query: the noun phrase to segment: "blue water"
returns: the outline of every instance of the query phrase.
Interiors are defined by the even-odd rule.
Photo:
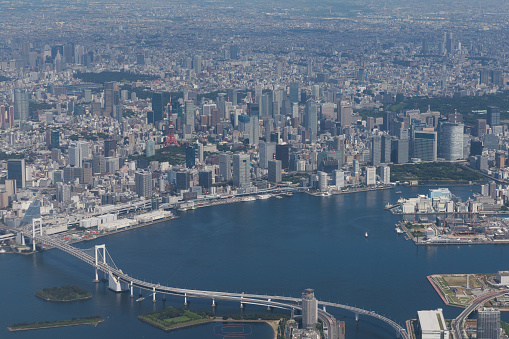
[[[201,289],[299,296],[304,288],[314,288],[317,298],[374,310],[402,324],[407,319],[415,317],[417,310],[443,308],[446,317],[456,317],[461,309],[445,306],[425,277],[429,274],[491,272],[508,269],[504,259],[509,256],[509,245],[491,245],[417,247],[394,232],[394,224],[400,219],[383,209],[387,202],[395,203],[400,196],[410,197],[427,193],[428,187],[406,188],[326,197],[314,197],[304,194],[295,194],[292,198],[260,200],[198,209],[182,213],[181,218],[162,224],[122,233],[77,245],[85,248],[104,243],[119,268],[135,277],[172,286]],[[0,337],[49,338],[60,336],[79,338],[101,337],[158,338],[222,338],[212,324],[166,333],[136,320],[139,314],[172,306],[183,307],[183,298],[170,297],[163,303],[160,295],[155,305],[148,299],[138,303],[125,294],[116,294],[107,290],[105,284],[92,284],[94,273],[91,267],[60,251],[52,250],[29,256],[6,254],[0,255]],[[96,327],[84,326],[14,333],[7,332],[6,327],[16,322],[64,319],[96,314],[103,316],[107,320]],[[363,316],[357,325],[352,314],[328,308],[330,312],[346,322],[347,338],[394,338],[394,331],[380,322]],[[33,296],[35,290],[66,284],[77,285],[93,292],[92,300],[73,303],[48,303]],[[250,323],[245,338],[272,338],[272,330],[268,325]],[[216,311],[218,315],[239,313],[239,304],[220,302]],[[451,187],[453,193],[464,198],[479,190],[477,186]],[[191,299],[190,309],[195,310],[211,309],[210,300]],[[265,312],[264,308],[248,306],[245,312]]]

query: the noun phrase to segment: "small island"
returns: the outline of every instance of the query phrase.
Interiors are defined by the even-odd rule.
[[[180,328],[209,322],[213,321],[212,312],[201,312],[197,313],[181,308],[169,307],[161,311],[148,313],[139,316],[138,318],[142,321],[163,330],[168,331]]]
[[[36,296],[47,301],[64,302],[89,299],[92,297],[91,293],[86,290],[80,288],[76,286],[72,286],[68,285],[68,286],[48,288],[34,292]]]
[[[82,318],[73,318],[69,320],[44,321],[40,322],[28,323],[18,323],[7,327],[9,331],[20,331],[40,329],[52,328],[72,326],[85,325],[95,325],[95,326],[99,323],[104,321],[103,317],[97,316],[90,316]]]

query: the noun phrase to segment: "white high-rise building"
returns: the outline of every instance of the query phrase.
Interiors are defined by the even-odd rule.
[[[389,184],[390,182],[390,167],[388,166],[382,166],[381,169],[381,180],[383,183],[384,184]]]
[[[340,170],[335,170],[334,173],[335,186],[339,189],[345,186],[344,177],[344,172]]]
[[[366,185],[368,186],[377,184],[376,183],[376,167],[366,167]]]
[[[464,125],[461,123],[443,123],[440,125],[439,138],[439,156],[449,161],[454,160],[463,159],[463,155],[464,151],[463,149],[464,135]]]
[[[69,155],[69,164],[74,167],[82,167],[83,161],[84,160],[89,158],[89,146],[88,142],[80,141],[78,141],[74,143],[70,143],[68,157]]]
[[[318,189],[321,191],[327,191],[328,189],[328,180],[327,173],[325,172],[319,171],[317,172],[318,178]]]

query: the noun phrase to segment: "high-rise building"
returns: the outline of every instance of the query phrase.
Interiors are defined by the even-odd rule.
[[[195,152],[195,148],[191,146],[187,146],[189,147],[186,147],[186,166],[187,168],[191,168],[195,166],[196,161]]]
[[[199,185],[203,187],[203,188],[207,190],[211,188],[212,186],[212,172],[210,171],[201,171],[203,172],[199,172],[199,177],[198,175],[199,181]]]
[[[489,85],[490,83],[490,74],[489,70],[485,69],[483,69],[479,71],[479,83],[482,84]]]
[[[476,128],[476,136],[480,137],[486,134],[487,132],[487,120],[485,119],[477,119]]]
[[[317,140],[318,118],[318,106],[315,100],[311,99],[306,102],[304,121],[305,119],[305,125],[306,129],[309,133],[311,142],[315,142]]]
[[[496,309],[492,308],[483,308],[478,311],[477,326],[477,339],[498,339],[500,336],[500,311]]]
[[[269,161],[268,162],[268,181],[272,183],[276,183],[276,184],[282,181],[282,164],[280,160],[271,160]]]
[[[16,120],[23,121],[27,121],[29,117],[29,97],[27,91],[24,89],[15,89],[14,92],[14,119]]]
[[[258,104],[248,104],[249,123],[248,127],[249,129],[249,144],[252,145],[258,145],[259,141],[259,131],[260,127],[259,122],[260,113]]]
[[[104,140],[104,156],[107,157],[111,156],[115,156],[117,143],[116,145],[116,140],[112,139],[106,139],[108,140]]]
[[[230,59],[235,60],[239,59],[238,50],[238,45],[234,44],[233,44],[229,46],[230,52]]]
[[[376,184],[376,167],[366,167],[366,184],[367,186]]]
[[[382,156],[382,138],[380,135],[376,135],[372,137],[371,148],[371,165],[376,166],[380,165]]]
[[[104,99],[104,116],[112,116],[113,114],[113,107],[119,103],[115,103],[115,94],[118,90],[118,86],[117,82],[113,81],[109,82],[105,82],[104,85],[105,90],[104,91],[105,96]]]
[[[488,106],[487,113],[487,121],[488,125],[492,128],[495,126],[499,126],[500,124],[500,111],[499,107],[493,106]]]
[[[219,175],[224,179],[222,180],[227,181],[231,180],[232,176],[231,170],[232,156],[231,154],[220,154],[219,157]]]
[[[412,157],[420,159],[423,161],[437,161],[437,133],[432,131],[413,131],[412,140]]]
[[[197,74],[201,73],[202,71],[202,57],[199,55],[195,55],[193,59],[193,68]]]
[[[382,166],[381,169],[380,175],[382,183],[387,185],[388,184],[390,183],[390,167],[388,166]]]
[[[276,160],[280,160],[282,163],[282,168],[286,170],[289,168],[289,145],[285,143],[280,144],[276,145],[276,154],[275,156]]]
[[[82,167],[83,161],[89,157],[89,146],[88,142],[82,141],[78,141],[70,144],[68,150],[69,164],[74,167]]]
[[[289,98],[291,103],[298,103],[300,100],[300,83],[298,82],[290,82],[289,87]]]
[[[237,187],[243,187],[250,186],[250,154],[234,154],[233,157],[233,185]]]
[[[26,170],[25,159],[10,159],[7,163],[7,179],[16,181],[16,188],[26,188]]]
[[[153,140],[148,140],[146,143],[146,157],[150,157],[155,155],[155,141]]]
[[[159,121],[163,121],[163,102],[162,93],[159,93],[156,92],[152,93],[152,104],[153,118],[154,124]]]
[[[464,129],[464,125],[460,123],[454,123],[444,122],[440,124],[439,135],[439,143],[438,148],[440,157],[450,161],[453,160],[463,159],[463,144],[464,140],[463,135]]]
[[[60,148],[59,138],[60,134],[58,130],[51,130],[49,134],[49,138],[48,149]]]
[[[149,172],[141,171],[135,173],[135,192],[141,197],[151,197],[152,195],[152,174]]]
[[[397,164],[407,163],[409,159],[409,140],[407,139],[398,139],[396,140],[392,140],[391,143],[391,161]]]
[[[193,101],[191,100],[186,100],[185,103],[184,107],[185,115],[185,124],[191,126],[191,128],[194,128],[195,122],[195,106]]]
[[[335,170],[334,173],[334,184],[338,189],[344,187],[345,185],[344,178],[345,176],[343,171],[339,170]]]
[[[318,171],[317,173],[318,179],[318,190],[324,192],[328,190],[328,177],[327,173],[322,171]]]
[[[316,329],[316,325],[318,321],[318,306],[317,301],[314,295],[314,289],[306,289],[302,294],[302,327],[305,329]]]
[[[275,156],[276,150],[276,143],[272,142],[261,142],[259,145],[260,158],[259,165],[260,168],[267,168],[268,166],[268,161],[273,160]]]
[[[391,160],[391,136],[386,134],[385,133],[382,137],[381,144],[381,162],[384,163],[389,163]]]
[[[233,105],[237,105],[238,103],[237,94],[237,90],[233,89],[227,89],[227,100],[233,104]]]

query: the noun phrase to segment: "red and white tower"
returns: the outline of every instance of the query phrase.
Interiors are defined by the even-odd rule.
[[[165,147],[167,147],[173,144],[174,145],[179,146],[179,144],[175,137],[174,132],[174,127],[172,119],[172,104],[171,97],[170,95],[169,108],[169,124],[168,133],[167,137],[165,141]]]

